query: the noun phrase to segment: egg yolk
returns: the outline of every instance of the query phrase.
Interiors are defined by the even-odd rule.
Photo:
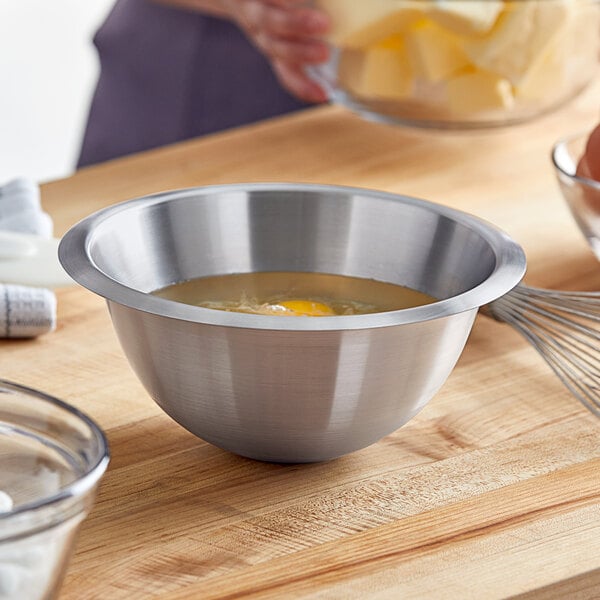
[[[315,317],[322,316],[335,316],[335,312],[331,307],[324,303],[316,301],[300,299],[294,299],[292,300],[285,300],[278,303],[269,305],[274,314],[285,316],[311,316]]]

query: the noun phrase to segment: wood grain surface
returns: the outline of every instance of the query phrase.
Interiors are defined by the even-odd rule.
[[[76,405],[98,421],[108,436],[113,457],[91,514],[85,522],[60,596],[61,600],[289,598],[456,599],[600,599],[600,422],[578,405],[529,345],[507,326],[479,316],[464,353],[445,386],[415,419],[371,447],[327,463],[300,466],[259,463],[233,455],[199,440],[171,421],[149,398],[130,369],[114,335],[104,301],[78,286],[59,290],[58,330],[32,341],[0,341],[1,377],[46,391]],[[57,234],[100,207],[140,195],[189,186],[252,181],[318,182],[373,188],[420,197],[465,210],[497,224],[524,246],[528,259],[527,283],[560,289],[600,289],[600,267],[575,224],[558,189],[550,160],[551,145],[560,136],[591,128],[600,117],[600,87],[596,84],[565,108],[529,124],[494,131],[457,133],[410,130],[369,123],[339,107],[325,107],[84,169],[71,178],[43,185],[42,204],[54,218]]]

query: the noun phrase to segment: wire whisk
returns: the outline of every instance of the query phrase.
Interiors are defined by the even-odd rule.
[[[596,416],[600,415],[600,292],[575,292],[540,289],[520,284],[508,293],[484,307],[483,313],[511,326],[523,335],[545,360],[568,389],[582,404]]]

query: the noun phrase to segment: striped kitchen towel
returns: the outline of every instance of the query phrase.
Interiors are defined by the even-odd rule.
[[[56,295],[48,289],[0,283],[0,337],[9,338],[24,338],[35,337],[54,330],[56,326]]]

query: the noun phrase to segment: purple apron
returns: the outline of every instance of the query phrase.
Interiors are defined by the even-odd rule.
[[[147,0],[118,0],[94,39],[100,58],[100,77],[92,100],[78,167],[252,122],[303,108],[309,106],[290,95],[279,85],[268,62],[254,47],[237,27],[224,20],[162,6]]]

